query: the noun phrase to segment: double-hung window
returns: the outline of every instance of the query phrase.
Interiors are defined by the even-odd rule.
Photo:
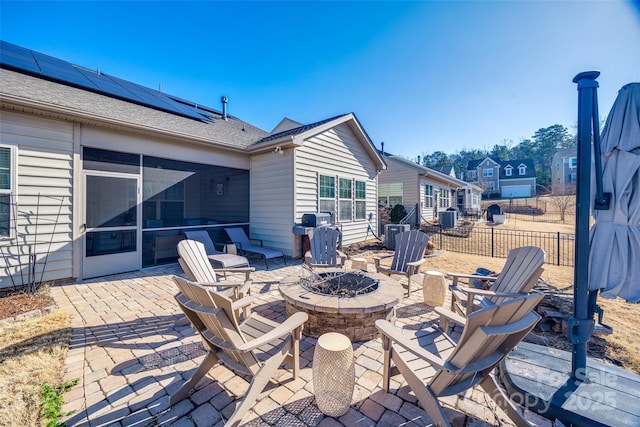
[[[0,145],[0,238],[13,237],[14,231],[12,225],[13,218],[12,218],[14,194],[15,194],[15,177],[16,173],[15,156],[15,147]]]
[[[484,169],[483,170],[483,177],[493,177],[493,168],[486,168]]]
[[[339,221],[351,221],[352,217],[353,201],[352,202],[353,195],[352,184],[352,180],[347,178],[339,178]]]
[[[333,176],[319,175],[319,212],[329,212],[333,215],[335,215],[335,177]]]
[[[433,186],[426,183],[425,188],[425,207],[428,208],[433,208]]]
[[[355,220],[362,220],[366,219],[366,182],[355,180]]]

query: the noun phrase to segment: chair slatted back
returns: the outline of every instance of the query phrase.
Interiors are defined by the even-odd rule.
[[[192,316],[187,315],[191,321],[193,315],[197,318],[196,322],[192,322],[209,347],[217,350],[219,356],[231,367],[242,372],[253,375],[257,373],[261,365],[253,352],[242,352],[235,350],[247,341],[240,330],[240,326],[232,308],[233,302],[227,297],[198,284],[179,277],[173,276],[174,281],[180,290],[180,294],[176,298],[181,307],[191,312]],[[202,329],[198,329],[199,324]]]
[[[429,386],[437,396],[456,394],[471,387],[481,380],[519,343],[541,318],[534,310],[544,295],[540,293],[535,293],[516,298],[511,298],[506,302],[477,311],[469,315],[462,334],[455,349],[447,359],[447,364],[458,369],[467,369],[467,374],[451,373],[445,368],[438,371],[431,380]]]
[[[492,291],[513,293],[524,292],[529,292],[533,287],[541,275],[543,271],[542,265],[544,264],[546,254],[541,248],[534,246],[525,246],[513,249],[509,252],[508,257],[503,268],[491,288]],[[505,298],[497,297],[487,297],[492,303],[497,304],[506,300]]]
[[[187,237],[187,239],[198,241],[204,245],[204,248],[207,255],[221,254],[221,252],[216,249],[214,244],[208,232],[204,230],[187,230],[183,232]]]
[[[178,243],[178,252],[180,257],[179,262],[186,274],[190,280],[202,283],[214,283],[218,282],[217,276],[208,258],[204,245],[200,242],[190,239],[186,239]]]
[[[338,229],[330,227],[319,227],[314,229],[310,241],[311,261],[312,265],[319,265],[336,266],[338,262],[337,244],[340,233]]]
[[[390,268],[395,271],[407,272],[408,268],[407,263],[418,261],[424,257],[424,256],[429,239],[428,235],[418,230],[412,230],[396,234],[395,239],[395,244],[396,246],[392,263]]]
[[[238,227],[233,227],[229,228],[224,229],[233,243],[236,243],[245,248],[252,246],[251,242],[243,229]]]

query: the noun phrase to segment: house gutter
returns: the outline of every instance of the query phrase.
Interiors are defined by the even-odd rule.
[[[96,114],[90,113],[67,107],[56,105],[54,109],[50,104],[43,102],[18,97],[4,93],[0,94],[0,102],[3,108],[8,107],[16,107],[35,110],[32,113],[39,111],[62,116],[61,118],[72,121],[86,122],[87,124],[98,125],[136,132],[148,135],[157,135],[180,142],[187,142],[212,148],[222,148],[234,152],[246,154],[248,148],[233,146],[217,140],[209,140],[196,137],[192,135],[173,131],[167,131],[148,127],[131,122],[107,118]]]

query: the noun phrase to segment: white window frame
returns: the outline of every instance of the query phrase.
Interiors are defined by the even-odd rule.
[[[0,194],[8,194],[9,198],[8,235],[0,235],[0,239],[11,239],[15,237],[16,230],[15,229],[15,220],[14,215],[16,208],[11,205],[16,203],[17,197],[17,147],[10,145],[0,144],[0,148],[5,149],[9,149],[9,188],[5,189],[0,189]]]
[[[513,167],[512,166],[508,166],[506,167],[505,168],[505,176],[512,176],[513,171]]]
[[[354,220],[366,220],[367,215],[366,211],[367,206],[366,202],[367,196],[367,185],[366,181],[362,181],[360,180],[354,179],[354,189],[353,193],[354,199]],[[358,183],[364,184],[364,197],[358,197]],[[359,210],[362,211],[362,215],[358,215]],[[364,205],[364,209],[362,209],[362,205]]]
[[[524,165],[520,165],[518,168],[518,172],[520,176],[526,175],[526,166]]]
[[[425,184],[425,207],[428,208],[433,208],[434,199],[433,192],[434,194],[433,186],[429,184]]]
[[[486,178],[490,178],[494,176],[493,172],[493,168],[483,168],[483,177]]]
[[[354,197],[354,186],[353,179],[349,178],[338,177],[338,186],[337,190],[338,202],[338,221],[341,222],[353,221],[354,211],[353,213],[354,207],[353,203]],[[341,193],[342,187],[342,182],[349,182],[349,196],[343,198]],[[349,214],[343,218],[342,214],[342,206],[349,206]]]
[[[318,212],[327,212],[327,209],[324,209],[321,205],[323,201],[331,201],[333,205],[333,209],[329,211],[332,214],[333,218],[337,218],[336,203],[336,176],[318,174]],[[333,180],[333,197],[321,197],[321,190],[320,186],[321,186],[322,177],[329,178]]]

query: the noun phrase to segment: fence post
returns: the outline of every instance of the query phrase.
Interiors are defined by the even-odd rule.
[[[557,232],[557,265],[560,266],[560,232]]]
[[[439,239],[440,243],[439,246],[441,250],[444,249],[443,246],[443,234],[442,229],[443,231],[442,224],[440,224],[439,227]]]
[[[494,247],[495,249],[494,240],[494,228],[491,228],[491,257],[494,257]]]

